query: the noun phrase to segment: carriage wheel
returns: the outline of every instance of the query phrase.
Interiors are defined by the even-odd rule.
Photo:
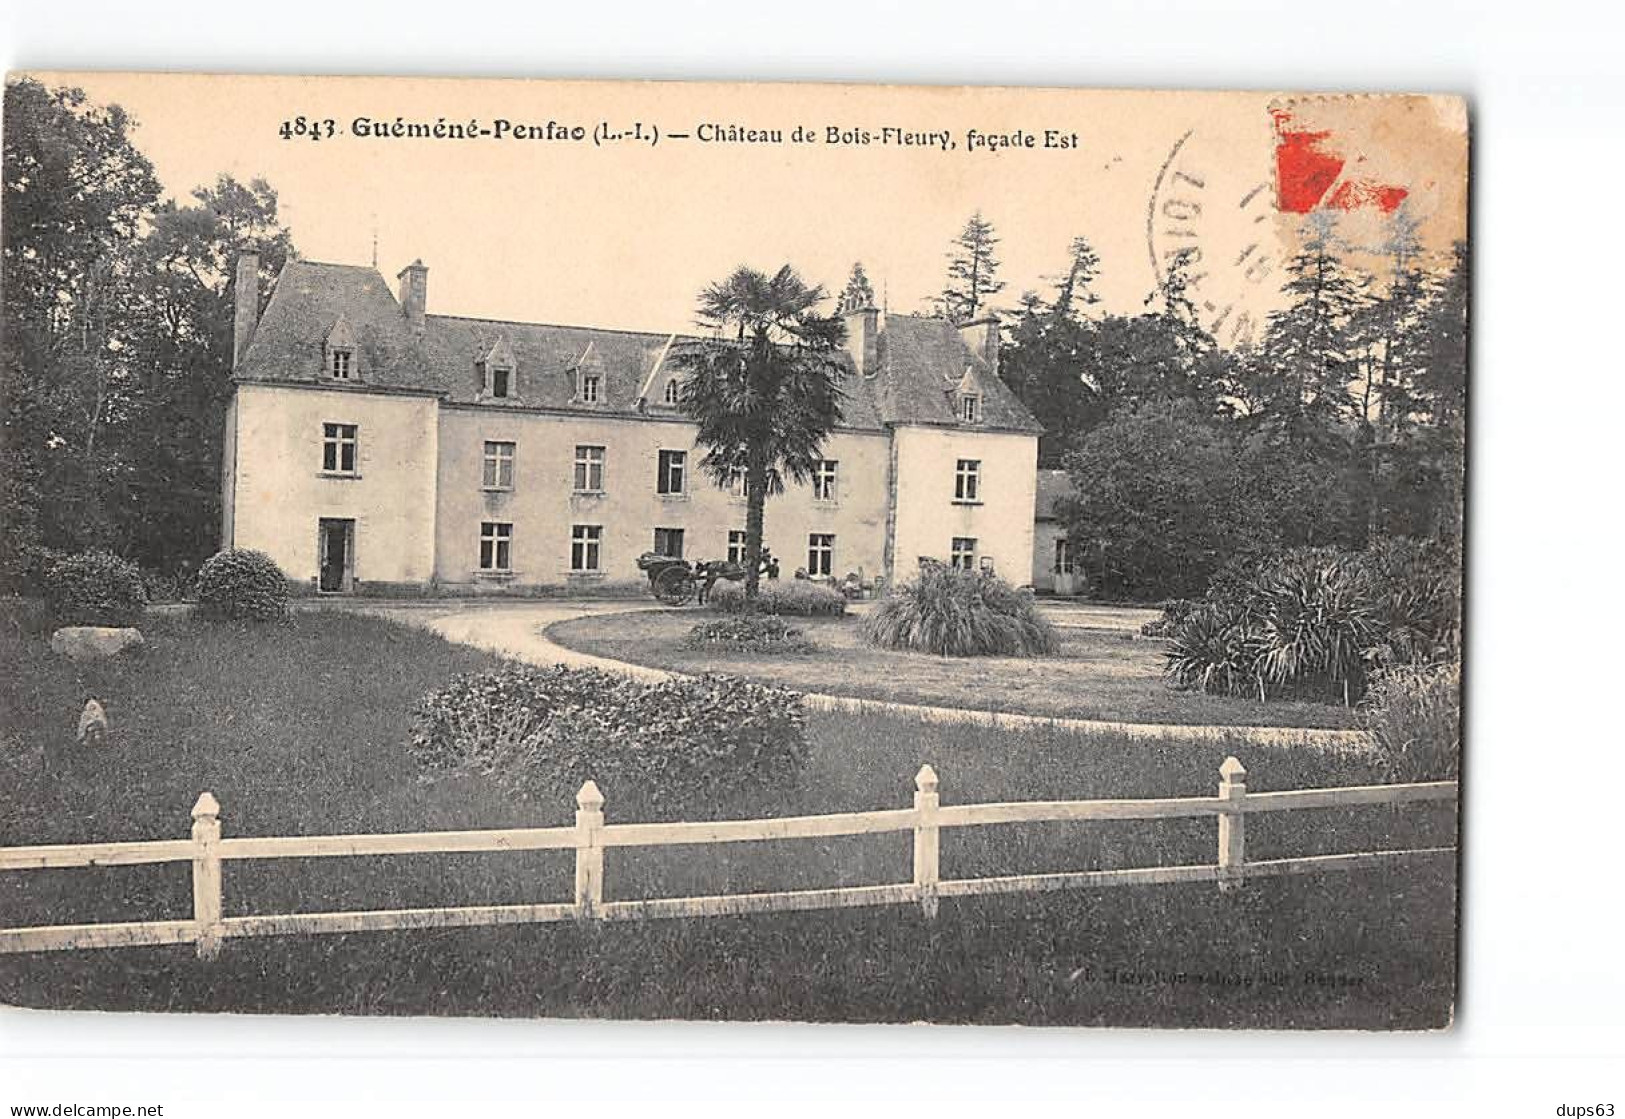
[[[658,600],[667,605],[674,606],[683,606],[696,594],[696,583],[691,573],[680,568],[673,568],[659,575],[655,585],[655,594]]]

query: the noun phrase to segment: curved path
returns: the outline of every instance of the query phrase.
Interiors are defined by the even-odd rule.
[[[665,680],[681,674],[572,650],[549,639],[543,631],[552,623],[588,616],[649,609],[626,601],[606,602],[544,601],[516,605],[511,603],[349,607],[359,611],[426,628],[451,640],[533,664],[594,668],[645,680]],[[1058,727],[1063,729],[1115,733],[1132,739],[1201,741],[1239,738],[1265,745],[1365,746],[1369,740],[1363,731],[1315,728],[1140,723],[1008,713],[902,703],[820,693],[806,693],[806,705],[818,710],[899,714],[937,723],[970,724],[997,727]]]

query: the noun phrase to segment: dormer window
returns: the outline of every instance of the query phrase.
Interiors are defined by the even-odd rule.
[[[604,366],[602,360],[596,353],[596,343],[590,342],[571,368],[575,379],[575,400],[580,403],[595,405],[603,400],[603,372]]]
[[[483,398],[493,400],[511,399],[518,396],[514,355],[504,336],[498,336],[478,360]]]
[[[329,329],[324,344],[324,368],[329,380],[346,382],[360,379],[360,371],[355,333],[346,316],[341,314]]]
[[[680,402],[680,383],[675,379],[667,381],[664,392],[664,403],[670,406],[677,406]]]
[[[601,389],[601,378],[597,373],[583,372],[580,376],[580,385],[579,396],[583,403],[595,404],[600,401]]]
[[[982,416],[980,395],[973,393],[962,393],[959,398],[959,417],[962,422],[969,423],[980,423]]]

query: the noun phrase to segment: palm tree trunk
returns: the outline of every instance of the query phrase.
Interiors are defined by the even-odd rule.
[[[765,502],[768,473],[765,463],[753,460],[747,467],[746,474],[747,501],[745,575],[745,594],[747,606],[754,603],[758,593],[765,517]]]

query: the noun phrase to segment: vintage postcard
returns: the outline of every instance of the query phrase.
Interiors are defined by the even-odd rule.
[[[1455,96],[523,81],[41,72],[9,75],[4,98],[4,534],[0,541],[0,1002],[72,1009],[1295,1029],[1437,1029],[1453,1021],[1456,981],[1462,534],[1469,271],[1467,106]]]

